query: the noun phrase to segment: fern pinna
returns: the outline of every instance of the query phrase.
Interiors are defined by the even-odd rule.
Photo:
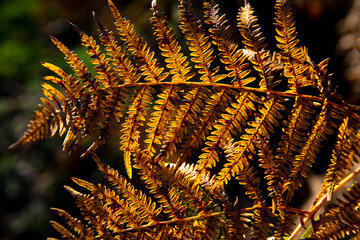
[[[311,61],[306,48],[300,45],[288,0],[277,0],[275,6],[275,23],[277,50],[269,50],[254,11],[248,1],[238,10],[237,27],[243,39],[241,44],[232,38],[235,30],[214,0],[204,1],[204,17],[196,15],[189,0],[179,0],[179,26],[187,46],[181,46],[175,35],[175,31],[167,24],[166,17],[159,9],[157,1],[153,0],[151,23],[160,54],[156,55],[130,22],[120,14],[112,0],[107,1],[114,18],[118,36],[106,29],[94,15],[100,33],[99,42],[76,27],[82,43],[92,60],[93,74],[79,57],[54,37],[50,39],[64,55],[73,72],[69,74],[53,64],[43,62],[43,66],[54,72],[56,76],[47,76],[42,84],[44,95],[24,136],[10,148],[59,134],[65,136],[62,148],[71,151],[90,142],[83,155],[93,158],[109,184],[95,184],[76,178],[72,179],[83,191],[66,186],[82,213],[82,219],[76,218],[62,209],[53,208],[53,212],[65,219],[65,224],[51,222],[63,239],[294,239],[300,236],[300,230],[310,224],[312,228],[301,238],[322,239],[342,239],[349,235],[358,236],[360,227],[360,189],[357,183],[329,209],[322,208],[347,183],[360,173],[358,162],[360,141],[358,108],[347,103],[330,88],[330,75],[327,71],[328,58],[318,64]],[[327,174],[317,197],[309,210],[296,209],[292,204],[293,196],[301,187],[315,161],[319,161],[321,149],[330,148],[330,138],[334,139]],[[119,148],[122,153],[127,173],[123,175],[103,162],[96,152],[115,132],[120,132]],[[143,189],[135,188],[131,180],[136,177],[142,180]],[[230,182],[234,192],[229,193]]]

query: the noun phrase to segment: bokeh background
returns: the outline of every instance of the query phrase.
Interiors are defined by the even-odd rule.
[[[111,29],[113,20],[105,0],[0,0],[0,150],[0,239],[44,239],[50,236],[59,236],[48,222],[54,217],[49,208],[58,207],[75,211],[72,199],[63,188],[64,184],[71,185],[70,177],[74,176],[95,182],[99,180],[95,165],[86,159],[79,158],[80,152],[76,152],[70,155],[61,151],[62,139],[55,137],[49,140],[27,145],[12,151],[7,150],[8,146],[19,138],[25,130],[27,122],[31,119],[32,112],[40,101],[42,77],[50,73],[40,66],[40,62],[47,61],[69,70],[63,59],[63,55],[52,45],[48,36],[53,35],[89,62],[77,34],[68,22],[72,22],[90,35],[98,34],[90,12],[95,11],[104,25]],[[331,57],[330,71],[334,73],[333,79],[345,99],[355,104],[359,103],[360,95],[360,57],[356,48],[357,38],[360,34],[360,0],[293,0],[297,28],[301,44],[308,47],[310,55],[315,62]],[[114,0],[122,14],[130,19],[137,29],[150,44],[155,43],[148,20],[149,14],[150,0]],[[275,0],[251,0],[270,46],[274,48],[273,7]],[[222,11],[228,14],[231,24],[236,27],[236,11],[243,4],[242,0],[221,0]],[[165,10],[171,23],[176,25],[177,0],[158,0],[160,7]],[[116,149],[116,145],[104,154],[116,164],[117,153],[112,154]],[[194,0],[194,8],[201,14],[201,0]],[[315,174],[322,174],[323,168],[314,169]]]

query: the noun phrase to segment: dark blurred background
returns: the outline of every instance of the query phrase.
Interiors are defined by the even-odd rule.
[[[111,29],[113,20],[105,0],[14,0],[10,1],[0,0],[0,122],[0,204],[0,239],[44,239],[50,236],[59,236],[48,222],[54,217],[48,208],[57,207],[72,210],[75,204],[63,188],[63,184],[71,184],[70,177],[74,176],[95,182],[99,177],[94,164],[86,159],[80,159],[77,152],[69,156],[61,151],[62,140],[58,137],[35,144],[29,144],[13,151],[7,150],[8,146],[22,136],[28,122],[31,118],[32,112],[40,101],[42,77],[50,73],[40,66],[40,62],[47,61],[69,70],[64,61],[63,56],[51,43],[48,36],[53,35],[88,61],[77,34],[67,21],[71,21],[90,35],[97,35],[90,11],[95,11],[104,25]],[[359,0],[293,0],[297,28],[301,44],[309,47],[309,53],[313,61],[318,62],[326,58],[331,58],[329,71],[334,73],[333,80],[346,100],[357,104],[360,98],[358,64],[360,58],[355,46],[360,30]],[[151,0],[114,0],[121,13],[130,19],[142,36],[153,45],[154,41],[148,19],[151,15],[149,10]],[[274,48],[273,10],[274,0],[252,0],[251,3],[254,7],[269,43]],[[241,0],[221,1],[222,11],[228,14],[231,24],[236,27],[236,11],[243,4]],[[158,0],[161,9],[165,10],[171,22],[176,25],[177,0]],[[202,10],[200,0],[194,0],[194,6],[200,15]],[[116,158],[110,152],[106,153],[109,158]]]

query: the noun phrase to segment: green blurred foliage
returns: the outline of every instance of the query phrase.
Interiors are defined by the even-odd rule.
[[[103,25],[113,30],[113,20],[105,0],[0,0],[0,79],[1,83],[0,92],[0,194],[0,239],[43,239],[48,236],[58,236],[49,224],[49,220],[55,217],[48,208],[57,207],[76,212],[72,199],[63,188],[64,184],[71,185],[70,177],[74,176],[94,182],[99,182],[99,175],[94,164],[90,161],[79,157],[81,151],[73,153],[69,156],[61,151],[62,139],[55,137],[54,139],[35,144],[29,144],[14,151],[7,151],[8,146],[19,138],[23,133],[34,109],[39,102],[41,94],[41,78],[50,73],[40,66],[40,62],[47,61],[69,70],[63,59],[63,55],[52,45],[48,36],[53,35],[89,62],[84,50],[80,45],[79,36],[67,21],[71,21],[90,35],[96,35],[95,25],[92,20],[91,11],[95,11]],[[325,10],[314,25],[308,21],[306,9],[299,8],[297,25],[303,44],[309,47],[311,57],[315,53],[318,61],[328,57],[333,57],[333,46],[324,44],[324,39],[328,39],[335,43],[337,38],[331,29],[344,14],[347,7],[335,8],[329,12]],[[139,33],[151,44],[155,43],[148,20],[151,14],[148,10],[150,6],[151,0],[114,0],[121,13],[132,21]],[[256,10],[268,41],[272,41],[273,30],[272,25],[273,11],[268,11],[273,8],[274,1],[252,0],[251,2]],[[177,24],[177,0],[158,0],[161,9],[164,9],[169,18],[169,22],[175,28],[175,32],[180,33]],[[227,13],[231,26],[236,27],[236,13],[243,1],[230,0],[219,1],[222,10]],[[116,145],[104,150],[103,155],[117,166],[122,167],[116,160],[119,154]],[[202,12],[201,1],[194,1],[194,6],[200,17]],[[327,25],[319,32],[318,27]],[[319,38],[323,41],[312,41]],[[348,1],[337,0],[343,3]]]

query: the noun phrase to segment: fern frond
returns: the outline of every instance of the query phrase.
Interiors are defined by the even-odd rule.
[[[219,13],[219,6],[213,1],[209,2],[204,2],[205,22],[211,26],[209,31],[213,40],[214,45],[216,45],[220,52],[221,61],[226,65],[225,68],[229,73],[227,75],[228,78],[235,78],[231,81],[235,84],[242,86],[250,83],[257,78],[252,77],[244,78],[249,74],[250,70],[247,70],[248,64],[243,63],[245,59],[245,57],[232,37],[232,32],[229,24],[225,14],[221,15]]]
[[[65,139],[63,145],[63,150],[68,149],[72,150],[73,146],[74,146],[87,136],[87,130],[92,128],[94,122],[84,116],[88,116],[94,111],[91,111],[90,104],[93,98],[91,94],[94,94],[98,86],[97,82],[90,80],[86,80],[88,84],[77,83],[74,78],[70,75],[66,74],[62,69],[50,63],[42,63],[42,65],[57,74],[60,78],[53,76],[48,76],[44,77],[44,80],[52,82],[64,89],[67,95],[66,101],[68,106],[69,112],[67,115],[66,121],[68,126],[68,131]],[[58,106],[60,110],[63,107],[59,107],[58,101],[52,101]],[[65,97],[61,97],[58,93],[57,96],[64,99]]]
[[[217,179],[218,184],[222,186],[227,183],[232,176],[237,176],[239,172],[243,170],[243,168],[253,157],[256,153],[255,144],[257,144],[256,140],[258,135],[262,135],[269,139],[270,139],[270,133],[275,133],[274,127],[279,125],[278,120],[282,118],[282,114],[278,111],[286,111],[286,108],[281,104],[280,104],[283,100],[277,96],[271,95],[266,99],[263,99],[263,106],[259,105],[259,112],[255,114],[255,121],[251,121],[248,128],[244,130],[246,133],[241,136],[241,140],[236,142],[236,145],[233,152],[228,158],[228,162],[224,166],[218,174]]]
[[[74,25],[79,34],[81,38],[82,45],[87,49],[86,53],[93,59],[90,63],[94,65],[95,72],[96,70],[95,82],[98,82],[98,88],[101,87],[102,89],[112,87],[118,85],[118,79],[111,68],[110,69],[109,63],[110,59],[105,57],[107,56],[100,51],[100,47],[92,37],[87,35],[87,34],[80,30]]]
[[[179,27],[182,31],[189,47],[192,56],[191,61],[195,62],[195,68],[199,69],[198,72],[201,75],[200,80],[205,83],[213,83],[221,80],[226,76],[222,74],[216,75],[219,69],[218,67],[211,69],[210,65],[213,61],[215,57],[213,54],[213,50],[211,47],[211,42],[209,42],[209,37],[205,35],[201,22],[194,14],[191,4],[188,0],[179,0],[179,23],[180,23]]]
[[[72,81],[72,85],[73,83],[76,87],[74,88],[79,91],[74,91],[74,93],[78,93],[79,94],[75,97],[82,97],[83,94],[86,94],[86,89],[90,92],[92,92],[96,90],[96,88],[92,79],[91,73],[88,70],[88,68],[84,63],[78,56],[77,54],[72,51],[71,51],[60,41],[51,35],[50,38],[51,40],[57,48],[65,55],[65,59],[66,61],[72,68],[74,72],[76,77],[77,77],[75,81]],[[63,73],[59,76],[63,77]]]
[[[110,56],[110,60],[113,67],[112,68],[116,73],[118,77],[124,84],[138,82],[141,76],[138,69],[134,66],[124,50],[118,44],[113,35],[112,31],[105,29],[97,18],[94,12],[93,14],[96,22],[100,33],[100,37],[101,43],[105,48],[106,53]]]
[[[214,91],[207,100],[205,105],[203,109],[200,113],[197,119],[194,123],[192,129],[191,128],[192,133],[184,137],[183,146],[185,146],[181,151],[182,156],[182,160],[185,160],[191,153],[193,149],[197,149],[205,139],[209,132],[215,124],[221,113],[225,112],[226,107],[230,104],[230,95],[236,95],[236,93],[227,89],[221,88],[223,89],[214,88]]]
[[[294,227],[295,225],[295,220],[296,220],[298,216],[292,212],[287,210],[286,208],[284,209],[280,209],[279,212],[280,217],[279,215],[278,221],[275,225],[274,238],[277,239],[285,239],[289,237],[289,235]]]
[[[146,138],[144,142],[145,142],[145,149],[147,156],[152,157],[156,152],[155,145],[161,145],[161,140],[165,131],[171,116],[171,113],[176,110],[173,102],[180,98],[178,94],[179,88],[172,86],[169,88],[164,88],[162,92],[158,96],[158,100],[155,102],[154,111],[151,115],[150,120],[148,123],[148,127],[145,131],[148,133]]]
[[[331,163],[327,171],[322,188],[322,192],[326,192],[328,201],[331,199],[334,187],[345,177],[346,171],[350,170],[353,165],[355,161],[354,151],[353,147],[354,137],[354,130],[351,125],[352,125],[348,116],[346,116],[343,120],[339,128],[337,137],[337,141],[333,150],[331,161]]]
[[[174,34],[174,31],[168,26],[166,22],[166,18],[163,13],[160,13],[156,4],[152,8],[153,16],[149,19],[154,28],[154,34],[157,38],[158,45],[162,56],[165,57],[166,67],[170,70],[170,74],[172,74],[172,82],[185,82],[193,77],[196,73],[189,73],[192,67],[188,67],[189,63],[186,59],[187,57],[180,52],[181,48],[178,43]]]
[[[146,196],[141,190],[135,189],[133,185],[127,181],[124,177],[120,175],[118,171],[105,164],[101,162],[100,158],[94,153],[92,153],[92,157],[98,166],[99,169],[110,183],[116,189],[116,193],[126,199],[130,202],[132,206],[138,209],[137,211],[142,213],[142,216],[150,225],[158,222],[158,216],[162,209],[160,208],[156,208],[156,204],[152,203],[151,199]]]
[[[83,224],[81,220],[78,219],[73,217],[68,213],[65,211],[61,209],[55,208],[51,208],[51,210],[59,216],[63,218],[64,218],[67,223],[67,225],[71,227],[81,238],[91,239],[95,239],[93,230],[88,226]]]
[[[250,4],[246,3],[245,6],[239,9],[238,18],[238,27],[240,32],[244,39],[242,42],[245,46],[246,50],[250,51],[253,54],[250,60],[253,65],[254,69],[258,72],[261,79],[259,83],[260,88],[270,90],[273,86],[272,84],[273,76],[270,75],[270,67],[271,61],[269,61],[270,57],[269,53],[266,49],[267,45],[264,38],[259,25],[257,17],[254,15],[254,11]]]
[[[160,11],[156,0],[152,0],[152,16],[150,20],[158,46],[154,53],[129,21],[121,15],[112,0],[108,0],[119,39],[102,25],[94,13],[100,36],[100,42],[81,31],[74,25],[92,62],[87,67],[75,53],[54,37],[50,39],[65,56],[65,61],[73,70],[72,76],[51,63],[42,63],[56,76],[46,76],[42,85],[44,96],[24,136],[12,147],[60,134],[65,136],[63,148],[71,150],[86,142],[85,154],[91,155],[107,182],[96,184],[77,178],[71,178],[84,193],[67,186],[66,190],[73,196],[82,216],[82,221],[61,209],[53,208],[54,212],[65,220],[64,226],[53,221],[52,225],[66,239],[273,239],[294,239],[301,228],[311,220],[315,239],[339,238],[351,232],[359,233],[359,213],[360,185],[356,184],[344,198],[316,221],[313,217],[319,213],[326,201],[346,183],[360,174],[360,168],[350,171],[360,155],[360,108],[347,103],[331,89],[327,58],[317,64],[311,61],[306,48],[299,45],[292,13],[287,0],[277,0],[275,7],[275,24],[278,53],[269,50],[253,9],[247,1],[238,11],[237,26],[243,39],[244,50],[235,42],[229,22],[214,0],[204,1],[204,22],[197,17],[189,0],[179,0],[179,26],[190,53],[187,57],[175,36],[176,30],[168,25],[164,14]],[[309,211],[293,208],[291,199],[307,176],[315,160],[322,158],[321,149],[333,141],[337,141],[331,150],[331,164],[318,197]],[[94,151],[107,142],[112,134],[118,136],[128,178],[118,171],[102,162]],[[302,222],[289,237],[295,221]],[[233,203],[234,194],[245,197]],[[93,67],[94,75],[89,74],[88,67]],[[250,75],[249,64],[256,70]],[[156,51],[160,54],[160,62],[155,56]],[[228,182],[233,178],[236,185]]]
[[[86,154],[98,148],[110,134],[110,129],[112,129],[112,124],[120,122],[120,118],[122,117],[123,105],[125,99],[124,90],[114,87],[119,84],[119,79],[111,67],[110,59],[105,57],[107,55],[99,50],[100,47],[93,38],[81,31],[74,25],[80,36],[81,37],[82,45],[88,49],[87,52],[93,60],[91,62],[94,66],[96,73],[95,79],[94,80],[96,84],[96,91],[92,94],[88,104],[90,109],[87,114],[86,118],[89,123],[87,126],[86,131],[95,136],[99,135],[98,139],[94,141],[84,154]],[[93,119],[97,119],[98,125],[94,126]],[[93,129],[97,127],[97,131]]]
[[[255,110],[254,102],[260,101],[255,95],[249,92],[240,92],[236,98],[237,102],[232,104],[232,106],[226,109],[226,113],[222,114],[222,117],[216,125],[214,125],[215,130],[212,131],[210,136],[206,138],[209,140],[206,144],[208,146],[203,149],[204,153],[200,155],[197,167],[199,171],[203,171],[211,169],[219,160],[217,148],[222,145],[223,149],[227,140],[231,139],[231,135],[235,135],[236,133],[241,131],[241,125],[245,126],[248,118],[252,111]]]
[[[120,198],[115,192],[116,191],[111,190],[104,186],[98,186],[96,193],[95,191],[96,196],[104,201],[103,206],[109,206],[104,208],[106,212],[109,220],[114,223],[110,223],[110,228],[116,230],[114,231],[119,231],[121,228],[118,226],[124,225],[129,228],[137,227],[143,224],[146,220],[146,216],[142,214],[137,214],[138,210],[139,212],[138,206],[132,205],[132,202],[127,202],[124,198]]]
[[[203,185],[209,183],[205,176],[201,175],[196,171],[195,166],[184,163],[179,167],[174,164],[170,164],[163,170],[165,175],[169,175],[168,180],[171,185],[177,187],[181,191],[182,195],[181,197],[189,204],[189,207],[191,207],[200,214],[198,215],[207,214],[212,211],[217,207],[212,197],[208,195],[209,193],[207,189]]]
[[[63,238],[68,239],[72,239],[76,240],[77,239],[75,235],[70,232],[70,231],[60,224],[58,222],[54,221],[50,221],[51,225],[61,234]]]
[[[285,0],[277,0],[275,7],[276,12],[275,13],[276,16],[274,25],[278,36],[275,36],[276,40],[280,43],[276,45],[282,52],[284,56],[284,62],[285,66],[284,70],[284,74],[288,79],[289,87],[289,91],[299,92],[299,88],[311,85],[315,86],[316,83],[312,82],[310,78],[309,80],[304,73],[308,68],[308,64],[304,64],[305,58],[301,48],[297,46],[299,41],[300,40],[296,39],[297,35],[291,10],[290,11],[289,2]]]
[[[305,100],[299,97],[296,97],[290,113],[288,116],[288,119],[283,122],[284,126],[282,135],[276,151],[276,157],[275,159],[277,163],[282,168],[279,170],[287,175],[291,166],[295,159],[295,157],[303,146],[304,142],[305,135],[311,125],[310,121],[309,123],[310,118],[314,116],[316,112],[313,109],[314,103]]]
[[[274,214],[278,209],[281,205],[282,199],[281,184],[286,177],[286,172],[282,171],[282,164],[276,161],[272,150],[269,145],[269,141],[262,136],[258,136],[258,146],[257,144],[258,150],[259,162],[260,162],[259,166],[264,169],[265,176],[264,178],[268,186],[269,197],[271,197],[272,201],[272,213]]]
[[[344,193],[343,198],[345,199],[338,199],[338,203],[325,212],[324,214],[320,215],[320,219],[315,222],[314,231],[314,235],[315,239],[329,239],[333,240],[338,239],[343,239],[347,236],[360,232],[360,214],[359,210],[360,198],[360,186],[358,182],[349,189],[347,193]]]
[[[321,143],[326,137],[326,135],[332,134],[333,132],[332,128],[336,125],[331,121],[330,116],[331,108],[328,103],[327,99],[325,99],[322,105],[321,111],[317,118],[313,127],[307,138],[305,143],[299,154],[295,158],[289,179],[291,179],[283,184],[283,191],[288,190],[287,200],[291,199],[294,192],[297,188],[301,186],[301,177],[306,178],[309,171],[311,167],[315,160],[315,157],[319,150]]]
[[[135,91],[130,102],[124,123],[122,124],[120,142],[120,150],[124,150],[124,158],[125,164],[129,178],[133,177],[132,176],[131,159],[131,155],[136,152],[139,146],[140,132],[140,127],[144,125],[145,117],[147,113],[146,111],[149,107],[152,102],[152,95],[156,92],[153,88],[145,86]]]
[[[150,20],[154,27],[154,33],[157,37],[159,48],[162,52],[162,55],[166,58],[167,66],[170,70],[170,74],[173,74],[172,81],[175,82],[184,82],[193,77],[195,73],[187,73],[192,69],[187,65],[189,64],[186,59],[180,51],[181,50],[176,40],[172,29],[167,26],[165,17],[158,10],[156,4],[153,9],[153,16]],[[175,144],[179,143],[186,132],[186,123],[188,122],[193,123],[199,110],[202,105],[202,101],[205,97],[203,90],[199,87],[186,92],[184,97],[185,103],[179,106],[175,120],[171,122],[164,136],[165,140],[161,152],[165,157],[169,157],[175,149]]]
[[[255,170],[251,166],[246,163],[242,163],[244,164],[242,171],[241,169],[236,177],[239,182],[239,184],[243,186],[245,190],[245,194],[253,201],[252,207],[253,205],[254,210],[252,218],[253,219],[252,223],[251,230],[252,239],[266,239],[266,232],[269,231],[269,226],[267,216],[269,217],[268,211],[265,207],[265,200],[263,199],[261,190],[259,187],[260,182],[260,178]],[[227,147],[226,154],[233,154],[234,148],[235,150],[236,144],[230,143]]]
[[[141,179],[146,183],[147,187],[153,195],[157,198],[159,203],[160,203],[164,213],[168,215],[170,219],[178,219],[183,218],[187,206],[183,205],[180,197],[180,193],[167,182],[163,183],[159,180],[163,177],[161,173],[156,171],[160,168],[164,168],[166,164],[162,161],[157,161],[150,165],[141,158],[147,159],[147,153],[143,154],[140,152],[138,152],[134,159],[135,164],[134,167],[140,169],[139,174],[141,175]]]
[[[48,98],[41,98],[43,104],[38,105],[39,110],[35,110],[34,115],[32,120],[28,123],[26,132],[24,134],[16,143],[12,144],[9,148],[12,149],[18,146],[29,142],[33,142],[44,139],[48,137],[53,137],[59,131],[59,135],[63,135],[68,128],[68,123],[67,118],[70,114],[69,105],[65,97],[61,92],[51,85],[47,83],[42,83],[43,93]]]
[[[164,68],[158,66],[157,60],[154,56],[154,52],[150,53],[150,49],[146,42],[138,35],[134,29],[134,26],[130,22],[130,21],[123,17],[121,15],[112,1],[113,0],[108,0],[108,4],[111,11],[116,21],[115,25],[121,38],[125,43],[127,50],[139,60],[140,65],[139,69],[145,77],[145,81],[152,82],[159,82],[164,80],[168,76],[167,72],[163,73]]]
[[[104,208],[99,202],[99,201],[92,196],[83,194],[77,191],[70,187],[66,186],[65,187],[65,188],[74,198],[78,208],[80,209],[82,214],[87,221],[89,226],[95,231],[97,237],[99,235],[101,236],[108,231],[109,226],[108,226],[102,222],[102,218],[106,216]]]
[[[123,192],[128,191],[121,200],[120,196],[113,190],[101,185],[96,186],[86,181],[76,178],[71,179],[80,186],[85,188],[90,191],[92,195],[101,200],[104,206],[111,206],[105,209],[115,223],[115,226],[111,228],[117,228],[117,232],[119,229],[120,231],[118,222],[121,218],[122,224],[127,223],[127,227],[131,228],[140,226],[145,222],[152,222],[156,219],[151,218],[154,216],[154,212],[156,205],[151,203],[150,199],[149,199],[141,192],[136,192],[130,190],[134,188],[132,186],[125,183],[125,189],[123,189]],[[111,209],[116,209],[116,212],[112,212]],[[159,213],[159,209],[155,212]],[[143,214],[136,214],[141,213]]]
[[[188,132],[189,125],[192,126],[199,118],[199,113],[209,99],[207,95],[210,91],[205,88],[198,87],[186,90],[186,92],[183,97],[184,103],[179,106],[174,120],[170,123],[168,127],[164,137],[165,139],[161,150],[161,154],[166,158],[172,155],[176,148],[180,143]],[[192,131],[192,129],[189,130]]]

